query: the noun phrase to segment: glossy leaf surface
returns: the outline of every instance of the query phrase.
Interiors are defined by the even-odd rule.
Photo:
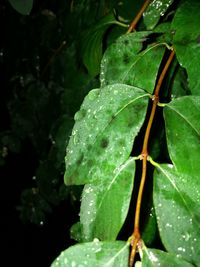
[[[135,159],[129,159],[128,161],[117,169],[111,180],[100,182],[96,185],[89,184],[85,186],[83,193],[81,205],[80,219],[82,227],[82,239],[85,241],[90,241],[96,238],[103,240],[115,240],[125,220],[129,207],[133,186],[133,180],[135,172]]]
[[[148,48],[141,52],[142,46],[143,41],[144,41],[149,33],[146,32],[135,33],[127,34],[122,36],[115,41],[107,50],[104,55],[102,60],[101,67],[100,78],[102,87],[109,84],[122,83],[138,87],[143,89],[152,94],[154,88],[158,70],[165,48],[163,44],[158,44],[149,46]]]
[[[33,0],[9,0],[10,3],[15,10],[23,15],[29,15],[30,11],[31,12],[33,5]]]
[[[148,96],[143,90],[126,85],[119,84],[115,84],[102,89],[96,89],[91,91],[85,99],[80,110],[75,116],[76,123],[75,123],[67,149],[66,162],[65,183],[68,184],[103,183],[112,180],[115,169],[126,162],[129,157],[134,139],[138,133],[144,120],[147,106]]]
[[[173,2],[173,0],[161,0],[163,1],[157,0],[153,0],[149,5],[147,9],[146,10],[143,15],[144,19],[144,22],[147,28],[147,29],[152,30],[156,25],[160,19],[160,17],[164,16],[164,15],[166,11]]]
[[[179,98],[173,101],[165,107],[164,113],[165,118],[168,148],[171,159],[174,165],[160,165],[155,175],[154,184],[154,201],[159,229],[162,241],[168,251],[181,256],[188,261],[198,265],[200,261],[200,195],[199,182],[200,176],[199,172],[200,160],[199,137],[200,133],[199,119],[200,115],[200,101],[199,97],[188,96]]]
[[[167,266],[174,267],[192,267],[193,265],[180,258],[177,258],[177,256],[173,254],[167,253],[163,251],[154,249],[149,249],[145,247],[144,247],[142,251],[143,256],[142,257],[142,267],[163,267]]]
[[[200,95],[200,88],[199,69],[198,67],[200,59],[200,28],[196,25],[199,25],[200,11],[200,2],[195,0],[190,1],[186,0],[182,2],[182,3],[175,15],[174,19],[172,23],[171,28],[175,33],[173,42],[175,47],[177,57],[180,64],[182,66],[187,70],[190,88],[193,94]]]
[[[58,258],[52,263],[51,267],[64,267],[69,266],[76,267],[74,266],[85,267],[102,267],[100,266],[109,267],[123,267],[128,264],[129,246],[126,242],[121,241],[111,242],[101,242],[97,239],[90,243],[86,243],[73,246],[62,252]]]

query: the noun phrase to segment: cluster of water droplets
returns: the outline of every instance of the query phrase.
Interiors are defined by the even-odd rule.
[[[164,1],[160,0],[153,0],[150,4],[146,11],[144,12],[143,16],[146,17],[146,16],[151,17],[157,19],[158,13],[160,16],[164,16],[164,15],[166,11],[173,1],[173,0]],[[156,11],[158,12],[155,12]]]

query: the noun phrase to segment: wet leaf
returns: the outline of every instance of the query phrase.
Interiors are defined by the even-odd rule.
[[[52,263],[51,267],[64,267],[69,266],[73,267],[77,266],[82,267],[98,267],[102,266],[107,267],[123,267],[128,264],[129,248],[129,244],[125,242],[121,241],[109,242],[101,242],[97,239],[94,239],[94,241],[90,243],[86,243],[80,244],[73,246],[62,252],[58,258]]]
[[[82,233],[84,241],[91,241],[95,237],[101,240],[115,240],[125,220],[129,207],[133,186],[133,182],[135,170],[135,160],[130,158],[126,163],[119,167],[113,175],[112,180],[103,183],[101,182],[97,185],[92,185],[90,184],[85,186],[83,193],[81,205],[80,219],[83,231]]]
[[[164,112],[166,127],[167,140],[170,157],[174,165],[159,165],[154,178],[154,202],[159,230],[162,241],[168,251],[181,256],[186,260],[198,265],[200,261],[200,194],[199,181],[200,177],[199,173],[200,159],[199,141],[200,129],[199,123],[200,111],[200,97],[186,96],[174,100],[165,107]]]
[[[144,228],[143,230],[142,228],[142,238],[146,245],[151,246],[153,242],[155,239],[157,235],[157,224],[155,210],[153,206],[152,207],[149,214],[148,218],[145,223]]]
[[[156,171],[154,179],[154,201],[156,212],[158,225],[161,238],[164,245],[168,251],[174,253],[179,256],[182,256],[184,259],[197,264],[200,262],[200,216],[199,218],[200,210],[200,200],[199,177],[194,177],[192,173],[187,175],[177,172],[175,168],[171,165],[160,165],[159,170]]]
[[[166,123],[166,130],[168,147],[170,156],[172,161],[176,167],[180,172],[189,174],[191,173],[194,175],[199,175],[200,157],[199,141],[200,129],[200,125],[199,121],[200,115],[200,97],[194,96],[184,96],[174,100],[165,107],[164,111],[164,115]]]
[[[101,63],[101,67],[100,78],[102,87],[109,84],[122,83],[135,86],[143,89],[150,93],[154,92],[153,91],[154,87],[159,66],[162,59],[163,55],[165,49],[163,44],[155,44],[148,47],[148,48],[141,52],[143,41],[145,41],[147,36],[149,32],[138,32],[134,33],[128,34],[122,36],[115,41],[107,50],[104,55]]]
[[[75,116],[76,123],[75,123],[67,149],[66,162],[65,183],[68,184],[103,183],[112,180],[114,172],[120,165],[125,163],[128,159],[131,152],[134,139],[137,135],[144,120],[147,106],[148,96],[143,90],[131,86],[120,84],[115,84],[102,89],[97,89],[93,90],[88,94],[83,103],[79,112]]]
[[[161,17],[165,15],[165,13],[169,7],[173,2],[173,0],[153,0],[149,5],[147,9],[146,10],[143,15],[144,17],[144,22],[148,30],[152,30],[157,24],[159,22],[160,18]]]
[[[171,28],[175,33],[173,41],[176,52],[177,59],[182,67],[186,68],[188,74],[188,78],[190,87],[192,94],[200,95],[200,89],[199,68],[196,67],[199,65],[200,55],[200,28],[196,25],[199,25],[200,9],[200,2],[195,0],[189,1],[184,0],[176,12],[174,19],[172,23]]]
[[[10,3],[15,10],[23,15],[29,15],[32,9],[33,5],[33,0],[9,0]]]
[[[187,262],[180,258],[177,258],[177,256],[173,254],[167,253],[163,251],[154,249],[150,249],[145,247],[143,247],[142,252],[142,267],[163,267],[167,266],[174,267],[192,267],[193,265]]]

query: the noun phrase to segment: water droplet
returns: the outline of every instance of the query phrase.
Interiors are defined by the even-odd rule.
[[[153,262],[158,262],[158,258],[151,252],[150,251],[149,256],[150,260]]]
[[[99,89],[95,89],[91,91],[90,91],[88,95],[89,100],[93,101],[94,100],[99,96]]]
[[[180,251],[185,252],[185,248],[181,247],[178,247],[178,251]]]
[[[74,117],[75,121],[76,121],[80,120],[84,118],[87,112],[85,111],[87,110],[81,109],[80,111],[76,112]]]
[[[76,266],[76,262],[74,261],[72,261],[71,264],[72,267],[75,267]]]

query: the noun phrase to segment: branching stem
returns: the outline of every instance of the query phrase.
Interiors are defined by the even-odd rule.
[[[135,256],[139,242],[141,237],[140,230],[140,217],[141,205],[144,187],[146,178],[147,168],[147,160],[149,156],[148,151],[148,143],[151,129],[152,125],[154,119],[157,106],[159,102],[159,94],[162,83],[164,78],[171,63],[173,59],[175,54],[174,50],[172,50],[164,67],[161,73],[155,88],[154,95],[152,98],[153,103],[150,115],[145,134],[143,144],[142,150],[140,158],[142,159],[142,172],[139,190],[137,199],[134,224],[134,229],[131,240],[131,246],[132,246],[129,263],[129,266],[132,267],[134,262]]]

